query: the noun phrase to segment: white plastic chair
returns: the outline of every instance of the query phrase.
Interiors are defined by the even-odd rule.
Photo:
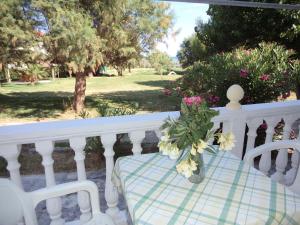
[[[38,225],[36,216],[35,212],[35,208],[39,202],[48,199],[66,195],[80,191],[85,191],[89,193],[91,202],[92,214],[92,219],[84,225],[114,225],[113,221],[109,216],[105,214],[100,211],[99,199],[98,190],[97,186],[91,181],[80,181],[61,184],[51,187],[44,188],[36,191],[30,192],[25,192],[18,187],[8,179],[0,179],[0,225],[15,225],[24,218],[26,225]]]
[[[289,189],[298,194],[300,194],[300,169],[299,165],[300,145],[300,141],[298,140],[283,140],[281,141],[277,141],[264,144],[257,147],[247,152],[244,158],[244,161],[253,166],[254,164],[254,158],[268,152],[270,152],[274,150],[281,150],[286,149],[284,150],[288,151],[288,149],[292,149],[297,152],[293,153],[295,157],[296,158],[292,158],[292,167],[293,173],[290,174],[293,176],[289,176],[285,175],[285,180],[284,185],[288,186]],[[272,175],[271,178],[272,180]]]

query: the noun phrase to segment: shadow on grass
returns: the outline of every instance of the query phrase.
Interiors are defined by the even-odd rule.
[[[152,81],[138,81],[135,83],[142,85],[154,87],[159,87],[164,88],[164,87],[172,85],[174,82],[175,81],[163,80],[156,80]]]
[[[65,110],[64,103],[66,104],[70,99],[72,93],[66,92],[15,92],[7,94],[0,94],[0,110],[3,117],[5,114],[9,117],[20,118],[32,117],[39,118],[54,118],[56,117]]]
[[[99,104],[99,100],[109,100],[115,103],[138,103],[138,110],[143,111],[170,111],[179,110],[180,106],[181,98],[176,96],[166,96],[159,90],[146,90],[142,91],[120,91],[91,96],[87,97],[86,103],[87,107],[97,107],[97,101]]]
[[[56,118],[60,117],[65,111],[71,107],[72,101],[72,93],[68,92],[51,92],[17,92],[6,94],[0,94],[0,117],[5,118]],[[88,96],[86,98],[86,108],[89,110],[98,108],[101,103],[105,102],[114,103],[121,106],[127,106],[130,104],[138,105],[138,111],[170,111],[179,110],[180,102],[180,98],[175,96],[166,96],[159,90],[146,90],[142,91],[120,91]],[[160,85],[154,82],[150,85]]]

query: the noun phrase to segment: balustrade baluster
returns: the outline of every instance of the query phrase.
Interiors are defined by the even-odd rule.
[[[53,167],[53,163],[52,154],[54,148],[53,143],[52,141],[40,141],[35,143],[36,150],[42,157],[42,165],[44,166],[46,182],[46,186],[48,187],[56,185]],[[46,200],[46,205],[51,221],[50,225],[63,225],[65,221],[61,218],[62,212],[61,214],[62,206],[61,198],[54,198]]]
[[[143,140],[145,137],[145,132],[143,131],[133,131],[129,132],[129,137],[133,145],[132,151],[134,155],[136,155],[141,154],[142,150],[143,150],[141,146],[141,144]]]
[[[85,157],[85,154],[84,149],[86,145],[86,141],[85,137],[72,137],[74,138],[70,138],[69,143],[70,141],[70,147],[74,150],[75,154],[74,158],[76,162],[78,180],[81,181],[86,180],[86,173],[84,161]],[[91,219],[91,209],[89,195],[88,193],[84,191],[80,191],[77,196],[78,200],[78,204],[81,212],[80,221],[82,225]]]
[[[263,172],[266,175],[268,175],[271,167],[272,162],[271,159],[271,152],[267,152],[263,154],[262,154],[261,158],[259,162],[259,170]],[[268,127],[266,131],[266,136],[265,143],[273,142],[272,141],[272,140],[274,132],[274,128],[280,120],[281,119],[277,118],[272,117],[270,118],[266,118],[265,120],[266,122]]]
[[[21,181],[20,170],[20,164],[18,161],[18,157],[20,153],[21,149],[21,145],[13,144],[9,145],[1,145],[0,148],[0,156],[4,157],[6,159],[7,163],[7,170],[8,170],[10,175],[10,179],[19,187],[23,190],[23,186]],[[24,225],[24,221],[21,218],[18,224],[19,225]]]
[[[117,206],[118,202],[118,192],[111,179],[114,166],[114,154],[113,146],[116,140],[116,134],[103,134],[105,135],[101,135],[101,141],[105,150],[104,155],[106,159],[106,174],[105,193],[105,197],[108,207],[106,211],[107,214],[114,218],[116,218],[120,212]]]
[[[247,122],[248,129],[247,136],[247,143],[246,152],[253,148],[254,148],[256,136],[257,136],[257,130],[258,126],[264,121],[260,118],[258,119],[253,119]]]

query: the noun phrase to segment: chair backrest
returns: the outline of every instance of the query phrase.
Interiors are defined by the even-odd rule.
[[[15,225],[19,222],[25,219],[26,225],[37,225],[37,222],[35,213],[31,198],[27,193],[22,190],[9,180],[7,179],[0,178],[0,225]]]

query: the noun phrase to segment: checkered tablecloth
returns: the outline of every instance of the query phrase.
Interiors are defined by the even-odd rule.
[[[176,161],[170,159],[157,153],[123,157],[118,159],[113,174],[113,181],[120,186],[125,197],[130,215],[135,225],[179,225],[183,224],[194,225],[231,225],[235,224],[242,225],[272,225],[276,224],[285,225],[296,225],[300,224],[300,197],[283,186],[272,181],[257,170],[249,166],[228,152],[219,152],[216,156],[205,152],[204,157],[206,172],[206,177],[202,183],[198,184],[192,184],[184,177],[177,173],[175,167]]]

